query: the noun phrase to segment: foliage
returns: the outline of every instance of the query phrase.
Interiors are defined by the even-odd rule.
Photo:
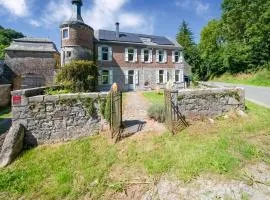
[[[111,98],[110,94],[109,94],[106,99],[106,102],[104,114],[104,117],[108,123],[109,122],[111,121]]]
[[[72,62],[68,64],[61,68],[57,76],[56,80],[58,84],[63,85],[66,89],[71,90],[74,92],[91,92],[95,91],[97,84],[98,71],[95,63],[90,61],[72,61]]]
[[[207,79],[212,77],[219,76],[226,72],[231,74],[242,73],[250,73],[269,66],[270,58],[270,34],[269,36],[270,28],[270,1],[266,0],[249,0],[245,1],[231,0],[224,0],[222,6],[222,16],[220,20],[211,20],[201,33],[201,39],[199,47],[202,63],[198,69],[199,73],[201,79]]]
[[[60,89],[48,88],[46,89],[45,90],[45,95],[52,95],[65,94],[72,93],[72,90],[68,89]]]
[[[150,118],[161,123],[164,123],[165,121],[165,108],[164,104],[154,104],[150,106],[147,112],[149,117]]]
[[[249,73],[241,73],[233,75],[226,73],[219,77],[214,78],[213,81],[217,81],[230,83],[241,84],[253,85],[258,86],[270,86],[270,70],[266,69],[264,69],[257,72]]]
[[[184,49],[184,56],[185,60],[188,64],[192,66],[192,72],[196,72],[196,68],[197,70],[199,67],[200,62],[200,58],[197,46],[194,41],[193,36],[193,34],[187,23],[184,21],[183,21],[179,28],[179,32],[177,34],[176,38],[178,43],[181,44]]]
[[[8,29],[4,29],[1,25],[0,27],[0,60],[3,59],[4,59],[4,53],[5,55],[4,49],[9,46],[13,39],[21,38],[25,36],[21,33],[14,31],[16,30]]]

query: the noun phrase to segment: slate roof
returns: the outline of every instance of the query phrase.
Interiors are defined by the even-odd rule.
[[[14,39],[10,46],[5,49],[7,51],[28,51],[45,52],[53,52],[58,53],[58,51],[55,45],[51,40],[44,38],[33,38],[28,37],[24,38]]]
[[[143,34],[130,33],[122,32],[119,33],[119,39],[117,39],[115,31],[103,30],[98,30],[97,32],[96,30],[95,36],[98,41],[118,42],[127,43],[134,43],[139,44],[164,46],[181,47],[178,43],[164,36],[147,35]],[[151,42],[146,42],[141,39],[143,38],[147,38],[151,40]]]

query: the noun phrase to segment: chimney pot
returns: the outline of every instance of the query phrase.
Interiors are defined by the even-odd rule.
[[[115,26],[116,24],[116,37],[118,41],[120,37],[119,29],[120,27],[120,23],[118,22],[116,22]]]

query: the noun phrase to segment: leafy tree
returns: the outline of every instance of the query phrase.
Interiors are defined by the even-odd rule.
[[[8,29],[4,29],[1,25],[0,27],[0,59],[4,59],[4,53],[5,55],[4,49],[9,46],[13,39],[15,39],[20,38],[25,36],[21,33],[14,31],[16,30]]]
[[[191,65],[192,66],[192,70],[195,74],[197,72],[195,71],[199,68],[200,58],[197,46],[194,41],[193,34],[187,23],[184,20],[179,27],[179,32],[178,32],[176,37],[177,41],[184,49],[184,57],[187,63]]]
[[[97,85],[98,71],[97,67],[95,63],[91,61],[72,61],[72,62],[68,64],[61,68],[56,78],[56,82],[61,85],[66,89],[72,90],[74,92],[90,92],[95,91]]]

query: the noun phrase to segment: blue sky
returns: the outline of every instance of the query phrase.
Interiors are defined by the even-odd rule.
[[[147,34],[163,35],[168,37],[175,38],[179,25],[183,19],[187,21],[194,34],[195,39],[198,43],[201,29],[205,26],[210,19],[219,18],[221,14],[221,6],[222,0],[83,0],[84,4],[82,14],[84,21],[95,29],[105,29],[114,30],[114,25],[116,21],[120,22],[120,31],[137,32]],[[30,37],[36,37],[49,38],[54,41],[59,48],[60,41],[59,24],[70,17],[71,13],[71,0],[0,0],[0,24],[6,28],[12,28],[21,32]]]

